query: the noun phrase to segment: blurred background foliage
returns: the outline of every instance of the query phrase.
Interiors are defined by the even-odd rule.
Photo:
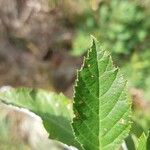
[[[108,50],[112,53],[115,64],[119,66],[128,80],[129,90],[133,100],[134,120],[132,133],[138,134],[138,138],[144,130],[146,134],[150,126],[150,42],[150,0],[73,0],[75,1],[67,0],[0,0],[0,86],[7,85],[15,87],[22,86],[43,88],[58,92],[62,92],[69,97],[72,98],[73,91],[72,89],[76,75],[76,71],[81,65],[84,56],[91,43],[90,35],[94,35],[100,43],[102,49]],[[0,143],[4,143],[1,141],[6,138],[1,138]]]

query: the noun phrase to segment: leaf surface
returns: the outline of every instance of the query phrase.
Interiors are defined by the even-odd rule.
[[[147,139],[145,134],[143,133],[139,139],[137,150],[147,150],[149,149],[146,149]]]
[[[142,134],[138,140],[138,145],[137,150],[149,150],[150,148],[150,134],[149,131],[147,137],[144,132],[143,134]]]
[[[73,109],[75,114],[73,121],[73,128],[76,136],[78,140],[82,145],[84,149],[89,150],[108,150],[116,148],[128,134],[130,127],[130,121],[131,105],[130,101],[127,96],[126,90],[126,81],[121,74],[119,69],[114,67],[112,60],[109,54],[105,51],[101,51],[95,39],[94,38],[92,47],[89,50],[87,56],[84,60],[83,66],[79,72],[78,70],[78,76],[76,82],[75,88]]]
[[[150,150],[150,131],[149,129],[147,140],[147,146],[146,144],[147,150]]]
[[[79,144],[75,140],[71,126],[71,122],[73,117],[72,105],[71,101],[67,99],[64,95],[60,94],[58,95],[52,92],[48,92],[43,90],[24,88],[20,88],[18,89],[11,89],[7,91],[3,92],[0,92],[0,100],[5,103],[10,104],[28,109],[41,117],[43,121],[43,123],[46,129],[49,133],[51,139],[55,139],[65,143],[69,145],[73,145],[78,147]]]

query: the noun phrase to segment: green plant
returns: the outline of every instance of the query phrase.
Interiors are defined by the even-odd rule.
[[[146,39],[148,32],[148,26],[147,26],[148,21],[146,18],[146,16],[143,8],[133,1],[129,1],[129,0],[124,1],[112,0],[109,5],[106,3],[102,4],[99,10],[100,16],[100,34],[101,32],[100,38],[104,41],[104,45],[107,49],[113,46],[112,51],[117,54],[131,54],[133,50],[135,50],[138,45],[142,45],[143,43]]]
[[[96,11],[89,9],[84,12],[82,18],[81,16],[82,22],[78,21],[77,24],[78,25],[76,30],[78,36],[78,32],[80,33],[87,34],[91,33],[97,37],[103,44],[103,48],[105,49],[109,49],[111,50],[113,54],[118,55],[122,54],[123,55],[131,55],[133,51],[140,47],[140,51],[144,50],[150,46],[145,43],[147,41],[148,37],[150,21],[149,18],[149,14],[144,7],[143,7],[135,0],[136,1],[124,0],[113,0],[109,1],[105,0],[102,0],[97,7]],[[72,42],[77,44],[78,38],[80,37],[76,36],[75,35],[75,40]],[[87,45],[83,45],[85,46],[80,50],[81,54],[83,50],[87,48]],[[77,51],[74,47],[74,43],[73,45],[73,51]],[[85,32],[80,32],[83,31]],[[79,44],[80,46],[80,41]]]
[[[98,149],[111,149],[116,147],[128,133],[130,126],[129,120],[130,112],[130,104],[125,91],[126,82],[123,78],[118,68],[113,67],[112,61],[108,53],[103,51],[100,51],[95,42],[93,42],[93,46],[91,48],[88,52],[88,55],[84,61],[84,64],[82,68],[78,73],[78,76],[75,88],[74,111],[76,116],[73,121],[73,126],[75,134],[78,139],[83,145],[84,149],[92,149],[92,146],[95,150]]]
[[[43,90],[38,90],[26,88],[12,89],[4,92],[0,92],[0,96],[1,102],[7,105],[14,105],[18,107],[26,108],[38,115],[42,118],[45,127],[49,134],[51,139],[56,139],[60,141],[69,145],[73,145],[79,149],[94,150],[106,150],[115,149],[120,147],[123,141],[129,133],[131,124],[130,122],[131,114],[131,102],[126,90],[126,81],[123,77],[119,69],[114,66],[111,57],[109,53],[100,49],[99,45],[95,39],[93,39],[93,43],[91,48],[89,50],[87,56],[84,60],[83,66],[79,72],[78,70],[78,75],[75,86],[74,100],[72,109],[72,102],[66,98],[61,94],[57,95],[57,94],[51,92],[47,92]],[[145,142],[142,137],[140,144]]]
[[[126,72],[126,75],[130,84],[132,87],[136,87],[144,90],[145,94],[145,99],[149,100],[149,96],[150,82],[150,76],[149,78],[150,70],[150,62],[149,64],[150,54],[148,50],[146,51],[144,51],[140,53],[141,52],[134,52],[132,56],[131,55],[131,59],[130,62],[126,63],[122,68],[123,71]]]

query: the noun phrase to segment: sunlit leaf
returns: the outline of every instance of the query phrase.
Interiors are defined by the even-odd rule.
[[[130,115],[131,111],[130,107],[131,107],[130,101],[127,96],[126,90],[126,81],[121,74],[119,69],[114,67],[110,55],[106,52],[101,50],[96,41],[93,39],[93,46],[89,49],[88,54],[84,61],[83,67],[81,69],[78,73],[78,75],[75,87],[74,101],[73,108],[75,113],[75,117],[73,120],[73,126],[76,136],[78,140],[83,146],[87,150],[108,150],[116,148],[128,134],[130,127]]]
[[[78,144],[74,138],[73,132],[70,124],[72,120],[73,114],[72,109],[72,105],[71,101],[67,99],[64,95],[60,94],[58,95],[52,92],[48,92],[43,90],[39,90],[26,88],[20,88],[18,89],[12,89],[5,92],[1,92],[0,94],[0,98],[2,102],[20,107],[26,108],[40,116],[42,118],[44,126],[49,133],[50,134],[50,138],[53,139],[58,140],[65,143],[69,145],[74,145],[78,147]]]

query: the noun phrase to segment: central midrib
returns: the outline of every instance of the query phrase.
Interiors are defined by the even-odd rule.
[[[98,140],[99,145],[97,146],[99,146],[99,150],[101,150],[101,143],[100,130],[100,125],[101,127],[100,120],[100,105],[101,105],[100,101],[101,103],[100,98],[100,83],[99,76],[100,78],[99,69],[98,56],[97,52],[98,54],[97,49],[96,45],[95,44],[96,56],[97,66],[98,80],[98,97],[99,103],[98,101],[99,105],[99,110],[98,114],[99,118],[98,117],[99,121],[98,120],[99,124],[98,133],[98,138],[99,142]]]

